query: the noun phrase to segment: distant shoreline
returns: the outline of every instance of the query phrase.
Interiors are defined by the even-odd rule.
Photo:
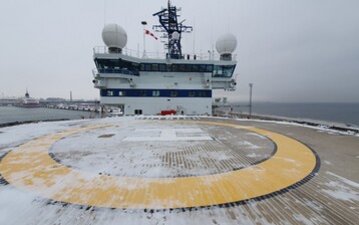
[[[278,103],[258,102],[254,102],[252,108],[252,113],[260,115],[266,115],[275,117],[279,117],[294,118],[300,120],[327,121],[349,125],[359,127],[359,103]],[[249,105],[245,103],[237,103],[239,104],[231,103],[218,103],[219,110],[236,112],[245,114],[249,112]]]
[[[46,122],[51,122],[68,121],[72,119],[50,119],[48,120],[38,120],[22,121],[18,121],[10,122],[0,123],[0,128],[10,127],[19,125],[35,123]]]
[[[23,124],[43,122],[63,121],[70,120],[83,119],[87,118],[98,117],[97,113],[85,111],[76,111],[59,109],[39,108],[29,108],[7,107],[0,107],[0,128],[3,127],[14,126]]]
[[[355,135],[359,135],[359,127],[355,125],[351,126],[348,126],[347,124],[335,122],[333,121],[324,121],[311,119],[307,119],[303,118],[303,119],[289,117],[285,117],[270,115],[252,114],[250,117],[250,115],[246,113],[242,113],[230,112],[231,113],[226,113],[226,115],[221,115],[221,117],[225,116],[230,117],[236,117],[240,119],[257,120],[265,121],[270,122],[286,122],[295,124],[299,125],[303,125],[311,127],[319,128],[323,128],[340,132],[349,132],[354,134]]]

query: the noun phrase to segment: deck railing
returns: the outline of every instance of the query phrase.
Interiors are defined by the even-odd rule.
[[[130,48],[123,48],[121,54],[128,56],[140,58],[157,59],[166,59],[167,57],[167,53],[165,52],[142,52],[138,50],[128,49]],[[184,53],[183,56],[183,60],[219,60],[220,56],[219,54],[213,51],[209,51],[205,53],[194,54],[192,53],[188,54]],[[111,54],[106,46],[97,46],[93,48],[93,53],[96,54]],[[233,53],[232,57],[232,60],[236,60],[237,55]]]

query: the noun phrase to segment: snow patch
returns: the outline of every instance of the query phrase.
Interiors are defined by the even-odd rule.
[[[264,136],[256,133],[247,133],[247,135],[254,136],[259,138],[263,140],[264,140],[268,139]]]
[[[323,192],[338,200],[348,201],[352,202],[359,201],[359,192],[354,189],[359,189],[359,184],[330,172],[326,172],[326,174],[330,175],[336,178],[337,178],[337,180],[333,180],[328,183],[327,184],[325,189],[322,189]]]
[[[245,155],[250,158],[255,158],[259,156],[255,153],[253,153]]]
[[[130,142],[130,141],[134,142],[145,141],[147,142],[152,141],[205,141],[212,140],[212,138],[201,129],[199,128],[184,128],[180,129],[174,128],[165,128],[161,129],[137,129],[127,137],[123,140]]]
[[[251,149],[259,149],[260,147],[259,146],[252,143],[248,141],[242,141],[238,142],[239,145],[246,146]]]
[[[0,189],[0,224],[24,224],[25,222],[26,221],[21,221],[23,222],[18,221],[19,215],[21,215],[25,213],[28,209],[32,207],[33,202],[35,198],[36,197],[29,193],[28,192],[26,193],[17,189],[5,187],[5,188]]]
[[[359,183],[357,183],[355,182],[340,176],[328,171],[326,173],[333,176],[337,178],[342,182],[350,186],[357,188],[359,188]]]
[[[324,163],[327,165],[332,165],[332,163],[330,161],[324,160]]]
[[[307,225],[311,225],[314,224],[311,220],[307,218],[302,215],[298,214],[294,214],[293,216],[295,219],[303,224]]]

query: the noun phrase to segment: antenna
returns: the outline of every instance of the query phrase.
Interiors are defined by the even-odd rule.
[[[143,58],[146,58],[147,57],[146,52],[146,27],[147,23],[146,21],[142,21],[141,23],[143,26]]]
[[[168,4],[167,7],[156,13],[152,16],[158,16],[160,25],[154,25],[153,28],[154,31],[164,33],[161,37],[167,39],[167,42],[164,47],[168,49],[167,58],[176,59],[182,59],[183,57],[182,52],[182,48],[181,43],[182,33],[189,33],[193,31],[193,26],[187,26],[183,25],[184,21],[178,22],[178,17],[181,16],[177,13],[181,10],[175,6],[172,6],[170,0],[168,0]]]
[[[250,90],[249,97],[249,118],[251,118],[252,114],[252,95],[253,83],[249,83]]]
[[[194,29],[193,36],[193,54],[194,56],[196,54],[195,50],[196,52],[195,44],[196,46],[196,33]],[[196,22],[194,17],[194,26],[196,26]]]
[[[104,25],[106,25],[106,0],[104,0]]]

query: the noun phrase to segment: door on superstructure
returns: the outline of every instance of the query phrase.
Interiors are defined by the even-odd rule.
[[[135,115],[142,115],[142,109],[135,109],[134,111]]]
[[[123,104],[119,105],[118,107],[122,113],[122,115],[125,115],[125,105],[121,105]]]

